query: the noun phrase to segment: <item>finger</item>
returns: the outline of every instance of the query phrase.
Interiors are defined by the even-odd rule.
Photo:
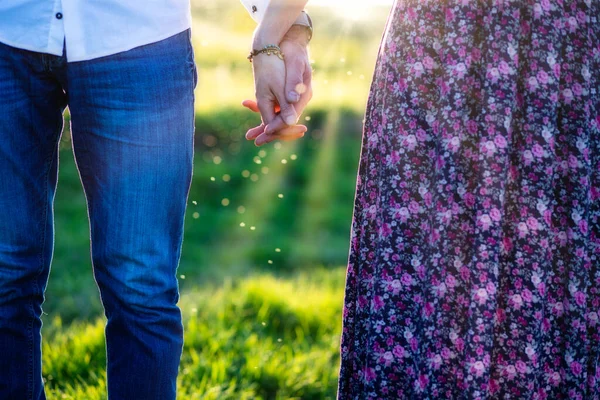
[[[242,103],[243,106],[251,110],[252,111],[257,113],[260,112],[256,101],[250,100],[244,100]]]
[[[265,127],[264,123],[259,126],[248,130],[245,136],[247,140],[253,140],[259,135],[264,132],[265,128]]]
[[[267,124],[276,118],[276,114],[274,110],[275,106],[275,99],[265,98],[260,98],[256,101],[264,124]]]
[[[297,113],[293,104],[288,102],[284,93],[285,89],[282,84],[281,92],[274,92],[281,111],[277,114],[283,121],[286,125],[291,126],[296,124],[299,118]],[[267,122],[270,123],[271,121]]]
[[[271,135],[266,137],[265,141],[255,141],[256,146],[262,146],[271,142],[278,140],[287,142],[288,141],[292,141],[297,140],[305,136],[305,135],[304,131],[303,133],[297,133],[286,135],[281,136],[277,135]]]
[[[307,63],[302,76],[302,82],[304,91],[300,97],[299,101],[293,105],[298,116],[300,116],[312,98],[313,93],[312,88],[312,70]],[[274,134],[280,130],[285,128],[287,125],[282,118],[276,118],[272,122],[267,125],[265,132],[270,135]]]
[[[286,81],[285,88],[286,100],[290,103],[297,103],[300,99],[301,95],[305,92],[305,86],[303,80],[305,65],[304,61],[300,58],[291,56],[286,58]]]
[[[258,146],[260,146],[275,140],[289,141],[298,139],[304,136],[306,131],[303,126],[292,126],[274,135],[267,135],[263,133],[256,138],[255,143]]]
[[[262,140],[267,139],[265,138],[280,137],[284,137],[290,135],[295,135],[304,133],[307,131],[307,127],[303,125],[295,125],[293,126],[287,127],[283,129],[272,135],[267,135],[265,131],[258,136],[262,136]]]
[[[265,133],[268,135],[272,135],[286,128],[291,127],[283,121],[283,120],[279,113],[278,116],[265,127]],[[291,125],[294,126],[296,125]]]

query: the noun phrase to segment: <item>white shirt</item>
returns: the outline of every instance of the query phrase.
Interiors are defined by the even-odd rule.
[[[66,41],[67,60],[71,62],[88,60],[121,52],[143,45],[159,41],[181,32],[191,27],[190,0],[0,0],[0,42],[18,48],[61,56],[63,52],[63,45]],[[259,21],[269,0],[241,0],[255,20]],[[257,12],[252,12],[255,5]]]

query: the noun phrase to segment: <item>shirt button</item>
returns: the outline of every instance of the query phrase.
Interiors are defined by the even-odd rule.
[[[55,17],[58,19],[62,19],[63,15],[63,14],[59,12],[57,13],[56,13]]]

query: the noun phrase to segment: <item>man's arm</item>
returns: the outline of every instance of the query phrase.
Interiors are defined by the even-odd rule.
[[[264,16],[265,12],[270,0],[241,0],[242,3],[247,10],[251,16],[257,23],[261,22]]]

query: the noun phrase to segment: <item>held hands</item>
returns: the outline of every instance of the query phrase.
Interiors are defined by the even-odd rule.
[[[275,140],[295,140],[303,137],[308,127],[301,125],[297,125],[299,118],[312,96],[312,70],[310,64],[307,47],[308,43],[308,34],[303,27],[292,26],[279,45],[285,56],[285,61],[274,55],[261,54],[253,58],[253,65],[256,101],[246,100],[242,103],[245,107],[255,112],[260,112],[262,119],[261,125],[251,129],[246,134],[246,140],[254,140],[256,145],[260,146]]]

